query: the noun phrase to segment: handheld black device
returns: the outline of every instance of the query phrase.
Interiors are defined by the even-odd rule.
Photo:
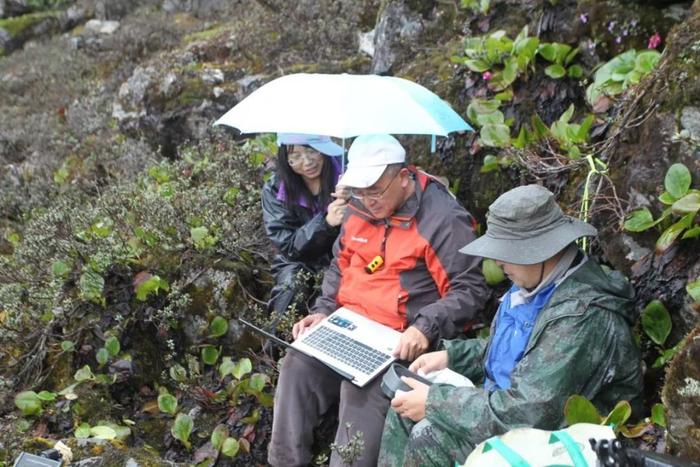
[[[400,377],[405,376],[413,378],[427,385],[432,385],[432,382],[424,377],[412,372],[405,367],[394,362],[387,370],[382,379],[381,388],[385,395],[391,399],[394,397],[396,390],[410,391],[412,388],[402,381]]]

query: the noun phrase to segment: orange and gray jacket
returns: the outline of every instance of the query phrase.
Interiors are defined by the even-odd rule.
[[[480,258],[464,255],[457,250],[473,240],[475,223],[471,215],[461,207],[443,185],[424,173],[413,171],[415,179],[415,193],[388,219],[375,220],[360,203],[353,201],[345,216],[340,235],[334,246],[334,257],[324,277],[322,292],[311,311],[329,314],[340,306],[345,306],[374,320],[401,331],[412,324],[434,343],[439,339],[453,336],[475,317],[476,313],[482,309],[489,293],[480,270]],[[383,265],[371,274],[365,268],[377,255],[383,258]]]

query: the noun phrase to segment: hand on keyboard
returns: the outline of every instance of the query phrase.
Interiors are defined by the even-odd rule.
[[[393,353],[393,356],[401,360],[412,361],[428,349],[429,342],[426,336],[414,326],[410,326],[403,333],[396,348]]]
[[[321,321],[327,316],[321,313],[315,313],[307,316],[295,323],[292,330],[292,335],[295,340],[303,334],[307,330],[313,327]]]

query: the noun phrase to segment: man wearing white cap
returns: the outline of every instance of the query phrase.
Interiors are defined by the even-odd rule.
[[[294,325],[294,338],[343,305],[373,320],[403,332],[394,354],[400,360],[411,361],[435,345],[440,339],[452,337],[468,323],[482,307],[488,295],[476,256],[454,254],[458,249],[475,238],[473,219],[434,178],[405,164],[405,149],[390,135],[367,135],[356,138],[349,151],[348,167],[338,184],[350,187],[352,195],[334,250],[334,257],[324,277],[321,295],[305,318]],[[295,353],[288,353],[283,361],[276,393],[272,434],[268,455],[269,463],[275,466],[305,465],[311,462],[313,431],[328,410],[339,402],[339,425],[335,441],[339,445],[347,444],[355,433],[362,432],[364,452],[353,465],[362,466],[376,465],[382,428],[389,402],[380,389],[381,376],[362,388],[358,388],[318,362]],[[343,465],[343,460],[333,451],[330,466]]]

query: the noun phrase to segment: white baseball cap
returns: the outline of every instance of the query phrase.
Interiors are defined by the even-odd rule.
[[[379,180],[388,165],[398,163],[404,163],[406,154],[405,150],[393,136],[386,134],[377,134],[373,135],[362,135],[355,138],[348,152],[348,162],[347,169],[337,184],[355,188],[366,188],[371,186]]]

